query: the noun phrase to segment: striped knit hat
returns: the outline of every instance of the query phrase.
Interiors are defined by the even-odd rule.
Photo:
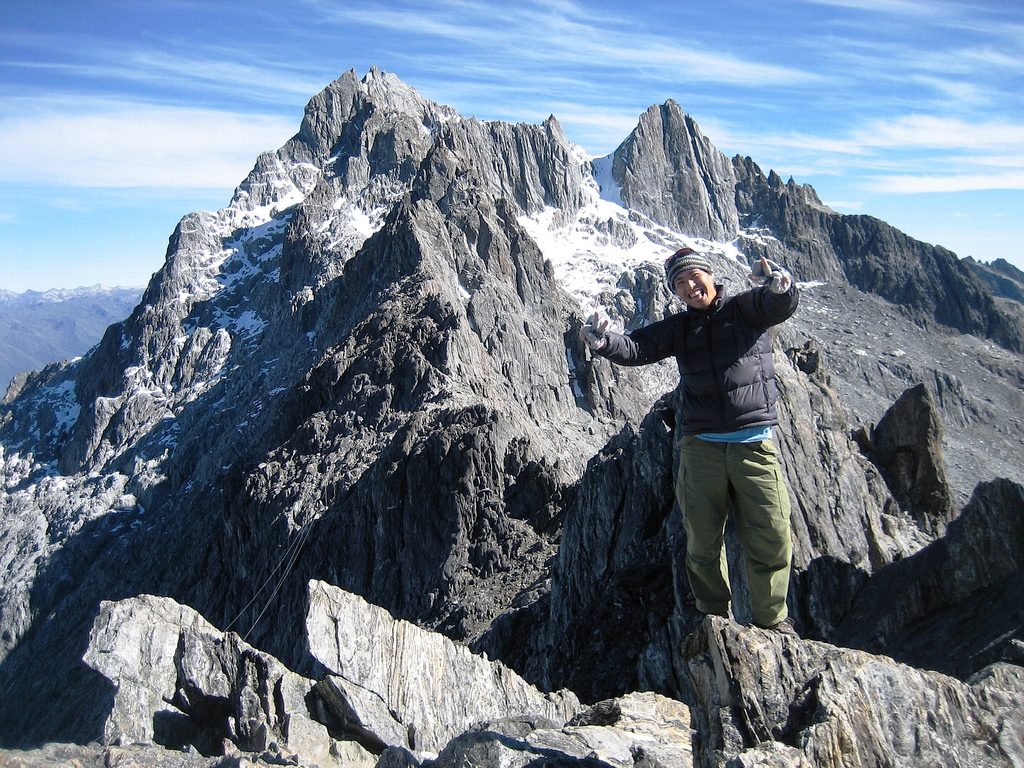
[[[691,248],[685,247],[680,249],[667,259],[665,263],[665,270],[666,280],[670,291],[674,291],[674,280],[681,273],[691,269],[700,269],[712,275],[712,267],[705,258]]]

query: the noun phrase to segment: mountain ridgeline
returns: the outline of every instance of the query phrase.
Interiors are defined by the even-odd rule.
[[[811,714],[806,699],[790,702],[799,714],[769,733],[723,731],[694,671],[722,643],[742,643],[735,626],[700,635],[682,564],[682,523],[673,497],[676,366],[624,369],[590,357],[576,333],[594,304],[606,306],[620,327],[631,328],[679,310],[662,281],[659,259],[684,243],[703,246],[722,280],[742,287],[749,260],[763,255],[785,264],[802,283],[801,310],[776,333],[782,422],[775,432],[793,503],[795,567],[790,609],[804,637],[894,658],[908,667],[924,702],[937,677],[952,691],[993,665],[1020,664],[1024,618],[1013,604],[1024,588],[1024,423],[1024,313],[1012,290],[1024,277],[1008,265],[990,269],[910,238],[876,218],[834,213],[810,189],[719,152],[674,101],[651,107],[611,157],[594,160],[567,140],[554,116],[539,125],[482,122],[425,99],[392,75],[373,69],[363,79],[349,71],[310,101],[297,134],[279,150],[261,155],[224,210],[185,215],[171,238],[164,264],[132,313],[83,358],[19,378],[0,408],[0,554],[6,575],[0,590],[0,747],[99,740],[124,697],[83,655],[98,658],[89,633],[103,605],[145,594],[167,596],[309,679],[320,669],[302,635],[311,583],[327,583],[500,661],[543,690],[567,688],[586,703],[646,690],[688,703],[705,741],[694,763],[711,765],[773,738],[792,747]],[[1006,732],[1021,740],[1022,678],[999,676],[1018,723]],[[735,619],[749,620],[738,567]],[[833,657],[813,649],[813,665]],[[730,563],[741,563],[730,534]]]

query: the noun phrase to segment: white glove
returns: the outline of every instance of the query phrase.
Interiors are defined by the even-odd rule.
[[[786,269],[772,260],[763,257],[752,265],[750,279],[762,285],[767,284],[770,291],[776,294],[786,293],[792,287],[792,277]]]
[[[597,351],[603,348],[607,343],[605,334],[609,327],[610,323],[610,319],[599,310],[596,310],[589,321],[583,325],[580,331],[580,337],[588,346],[592,351]]]

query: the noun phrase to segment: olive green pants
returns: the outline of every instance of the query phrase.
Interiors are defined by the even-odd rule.
[[[676,496],[682,511],[687,540],[685,561],[690,584],[698,609],[703,612],[727,615],[732,597],[725,554],[724,534],[729,508],[732,502],[738,536],[744,554],[753,621],[760,626],[771,626],[788,616],[786,601],[791,570],[792,546],[790,527],[790,502],[777,459],[777,450],[772,440],[752,443],[719,443],[706,441],[694,436],[686,436],[680,442],[681,459],[676,485]]]

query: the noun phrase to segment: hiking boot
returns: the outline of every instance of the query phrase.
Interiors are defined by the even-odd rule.
[[[686,619],[683,624],[683,635],[686,636],[698,630],[703,624],[705,619],[710,616],[713,616],[726,619],[730,618],[727,610],[725,613],[707,613],[697,610]]]
[[[790,617],[786,618],[772,625],[768,626],[755,625],[762,629],[799,639],[800,637],[795,628]]]

